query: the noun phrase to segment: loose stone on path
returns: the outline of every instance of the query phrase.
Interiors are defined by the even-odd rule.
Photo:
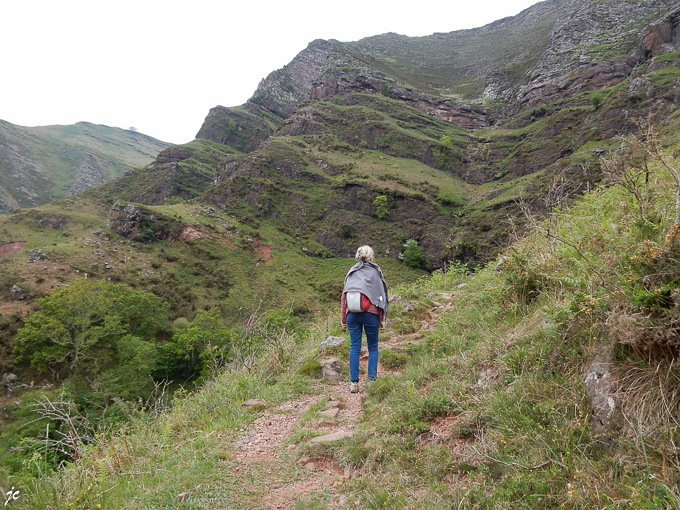
[[[343,439],[353,437],[353,432],[349,432],[342,430],[333,433],[315,437],[310,440],[310,442],[315,443],[321,443],[338,441]]]
[[[334,418],[338,415],[339,411],[340,410],[336,407],[324,411],[320,411],[319,414],[330,418]]]

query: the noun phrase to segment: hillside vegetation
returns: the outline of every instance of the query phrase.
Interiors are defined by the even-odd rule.
[[[152,161],[158,153],[171,145],[138,132],[83,122],[62,126],[21,127],[0,120],[0,212],[8,212],[21,208],[35,207],[66,196],[73,195],[102,184],[122,175],[133,168],[144,166]]]
[[[296,491],[288,503],[302,508],[679,508],[677,438],[678,383],[676,330],[678,303],[677,256],[679,237],[680,172],[667,152],[660,151],[656,135],[644,125],[639,136],[622,140],[619,151],[604,165],[611,186],[593,189],[571,207],[531,219],[534,229],[510,245],[494,263],[470,275],[461,264],[410,284],[391,285],[393,318],[399,318],[382,337],[382,376],[363,394],[342,396],[342,388],[319,379],[319,360],[334,354],[345,358],[347,346],[319,352],[319,340],[340,333],[336,309],[304,326],[292,328],[265,346],[265,355],[249,368],[236,363],[220,370],[199,390],[167,402],[157,394],[124,429],[98,435],[63,471],[34,480],[18,502],[32,508],[148,508],[162,506],[177,508],[266,508],[271,494],[337,466],[327,486]],[[274,419],[293,398],[313,403],[281,441],[276,458],[243,459],[241,438],[261,412]],[[341,408],[350,406],[348,399],[362,399],[363,409],[351,438],[316,445],[309,441],[331,429],[349,426],[343,417],[318,419],[325,403],[340,399]],[[263,399],[268,411],[242,409],[241,404],[251,398]],[[316,467],[311,472],[294,462],[302,457]],[[42,453],[39,448],[34,459],[37,470]]]
[[[678,508],[678,308],[680,212],[680,111],[680,9],[670,1],[550,0],[482,28],[414,39],[387,33],[355,43],[315,40],[285,67],[270,74],[244,106],[212,108],[193,143],[163,149],[153,162],[85,192],[0,216],[0,370],[6,392],[0,400],[0,487],[15,487],[7,506],[34,508],[640,508]],[[381,379],[355,396],[346,387],[348,346],[319,347],[328,336],[343,336],[338,319],[343,278],[361,244],[373,246],[392,293],[390,324],[381,339]],[[94,127],[79,124],[75,138],[92,138]]]

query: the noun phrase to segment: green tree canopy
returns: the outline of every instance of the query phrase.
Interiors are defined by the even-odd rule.
[[[373,201],[373,203],[376,207],[376,214],[379,219],[384,219],[388,216],[389,212],[389,208],[388,197],[385,195],[378,195]]]
[[[213,308],[209,310],[199,310],[195,318],[190,322],[186,328],[178,328],[173,336],[177,357],[189,361],[190,369],[197,370],[204,376],[211,364],[223,364],[228,357],[231,347],[231,332],[222,323],[222,315],[219,308]]]
[[[444,152],[451,151],[455,148],[451,139],[448,135],[443,135],[440,139],[440,152]]]
[[[110,364],[110,368],[97,376],[100,390],[106,397],[120,397],[126,399],[133,399],[138,396],[147,395],[153,387],[153,379],[151,375],[156,368],[160,358],[160,353],[155,343],[130,335],[126,335],[115,341],[115,357]]]
[[[403,257],[404,264],[408,267],[416,269],[424,265],[429,266],[429,261],[423,251],[422,247],[418,245],[417,241],[411,239],[406,242]]]
[[[126,335],[147,339],[168,326],[167,303],[151,293],[139,292],[124,285],[114,284],[100,280],[82,279],[66,288],[55,291],[43,298],[35,300],[38,311],[28,318],[14,341],[14,351],[17,356],[17,361],[28,360],[34,368],[44,372],[52,364],[66,364],[70,373],[82,370],[102,369],[99,365],[111,358],[110,349],[115,346],[118,339]]]

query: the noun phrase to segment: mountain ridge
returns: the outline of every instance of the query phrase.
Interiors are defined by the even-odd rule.
[[[608,507],[677,508],[678,316],[678,172],[673,163],[680,149],[680,59],[677,9],[671,1],[552,0],[474,32],[466,51],[496,51],[468,68],[445,65],[451,54],[441,46],[462,34],[429,36],[418,41],[392,34],[369,39],[382,52],[335,41],[315,40],[287,66],[270,74],[245,106],[212,108],[195,141],[163,150],[152,163],[85,192],[0,217],[0,363],[6,388],[24,396],[1,401],[0,472],[37,488],[31,495],[44,509],[59,493],[65,504],[101,503],[104,507],[176,505],[183,498],[198,508],[259,504],[272,487],[293,487],[303,474],[289,455],[351,474],[332,490],[314,492],[301,508],[477,508],[601,508]],[[347,359],[348,346],[322,352],[318,341],[341,333],[337,318],[343,278],[361,244],[371,244],[390,285],[393,306],[380,363],[396,368],[364,393],[365,417],[352,440],[318,449],[308,440],[332,424],[312,413],[303,413],[278,467],[260,475],[272,485],[254,487],[258,465],[241,465],[232,453],[255,416],[240,405],[255,396],[275,405],[325,386],[318,358],[332,354]],[[90,283],[134,295],[152,293],[167,309],[167,320],[154,335],[124,327],[92,344],[93,365],[72,370],[52,352],[48,334],[21,335],[45,300],[63,298]],[[127,428],[88,448],[48,449],[72,421],[36,421],[31,397],[54,400],[63,388],[66,409]],[[183,388],[168,408],[165,382],[170,378]],[[422,68],[427,71],[423,87],[410,81]],[[41,374],[42,354],[57,362]],[[506,38],[508,27],[524,24],[513,39]],[[193,381],[208,383],[188,396]],[[61,460],[74,462],[61,473],[56,466]],[[419,68],[418,52],[432,51]],[[504,60],[496,73],[484,67]]]
[[[31,127],[18,126],[5,121],[0,121],[0,209],[4,212],[10,212],[15,209],[41,205],[53,200],[78,193],[95,186],[101,185],[135,167],[141,167],[151,162],[158,153],[171,145],[138,132],[84,122],[74,124]]]

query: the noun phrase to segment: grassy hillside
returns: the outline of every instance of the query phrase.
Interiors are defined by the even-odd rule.
[[[5,382],[9,391],[0,401],[0,471],[20,476],[54,467],[64,455],[47,455],[33,468],[27,464],[32,453],[21,447],[30,442],[37,423],[33,418],[34,404],[44,396],[74,399],[94,426],[116,423],[115,428],[129,419],[123,399],[149,398],[152,381],[171,377],[173,394],[182,385],[193,388],[207,364],[197,358],[200,352],[211,358],[214,337],[185,360],[174,335],[200,323],[203,311],[216,311],[223,333],[231,338],[242,335],[249,317],[264,317],[275,321],[280,314],[295,321],[306,321],[338,303],[343,279],[353,259],[332,257],[313,241],[301,240],[281,230],[271,220],[248,213],[236,217],[202,204],[189,202],[166,206],[121,205],[111,208],[80,194],[33,209],[7,214],[0,219],[0,293],[0,372],[18,377]],[[18,331],[48,306],[42,299],[77,288],[76,282],[101,281],[108,285],[121,284],[141,293],[152,293],[168,304],[167,320],[160,316],[161,329],[136,347],[154,351],[126,358],[118,346],[131,339],[116,334],[105,336],[103,343],[95,345],[97,363],[76,370],[47,351],[49,369],[45,372],[32,354],[18,362],[15,339]],[[423,274],[391,258],[378,261],[393,281],[411,281]],[[130,362],[138,367],[131,369],[143,378],[136,386],[116,395],[111,389],[134,379],[130,373],[105,375],[106,371]],[[53,436],[61,431],[59,419],[49,421]],[[238,353],[230,347],[219,359],[232,360]],[[37,337],[51,339],[50,331],[61,331],[55,326]],[[368,238],[358,234],[353,238],[356,243],[368,242]],[[113,305],[108,314],[120,311]]]
[[[441,94],[454,94],[472,99],[480,96],[489,82],[489,75],[493,73],[498,81],[518,83],[535,65],[550,43],[552,33],[563,2],[553,2],[543,8],[533,7],[535,14],[525,19],[522,15],[501,20],[480,29],[464,30],[421,37],[407,37],[392,33],[375,36],[342,46],[354,56],[367,61],[373,67],[380,70],[404,83],[426,91],[436,91]]]
[[[118,177],[128,170],[150,163],[158,153],[170,145],[137,132],[82,122],[73,125],[61,126],[21,127],[0,120],[0,198],[5,211],[25,207],[34,207],[65,196],[75,194]]]
[[[431,106],[444,104],[421,94],[453,87],[472,97],[480,93],[491,69],[520,83],[550,35],[561,0],[553,0],[526,18],[502,20],[485,30],[412,39],[389,34],[349,45],[359,64],[377,74],[357,75],[322,100],[304,101],[285,118],[266,112],[267,97],[241,107],[212,109],[197,141],[163,150],[154,162],[89,191],[0,217],[0,366],[8,392],[0,401],[0,486],[20,487],[19,508],[331,508],[678,508],[677,414],[678,252],[680,173],[677,167],[680,52],[669,53],[641,62],[624,82],[597,90],[574,86],[572,96],[520,111],[499,104],[491,127],[469,131],[391,98],[385,76],[418,86],[414,96]],[[321,351],[318,343],[329,335],[345,335],[338,323],[338,300],[353,253],[360,244],[373,245],[393,294],[390,326],[381,338],[381,379],[353,396],[345,384],[321,380],[321,361],[332,356],[347,360],[348,345]],[[500,47],[499,36],[508,42],[502,51],[486,51],[470,75],[459,64],[481,48]],[[84,303],[93,303],[88,335],[70,326]],[[73,143],[94,137],[93,126],[79,126],[70,136]],[[338,442],[316,442],[325,432],[351,432]],[[404,249],[415,242],[423,257],[407,258]],[[629,46],[597,48],[613,58]],[[253,410],[240,407],[251,397],[266,401]],[[324,44],[308,48],[324,63]],[[130,303],[149,303],[146,316]],[[528,37],[532,52],[521,52]]]
[[[521,111],[489,128],[467,131],[381,95],[354,93],[305,104],[253,151],[245,154],[230,146],[202,139],[163,151],[156,162],[85,194],[109,207],[119,200],[158,206],[194,198],[253,224],[265,218],[298,240],[322,245],[311,251],[321,253],[325,250],[339,256],[350,256],[354,233],[363,231],[385,255],[397,257],[406,238],[416,239],[424,249],[434,269],[456,259],[473,265],[491,260],[507,243],[509,234],[524,223],[516,201],[521,197],[543,211],[552,207],[550,191],[557,181],[574,194],[601,181],[600,158],[617,147],[616,134],[636,131],[635,119],[653,113],[654,121],[665,123],[664,131],[673,132],[679,118],[670,108],[676,89],[677,53],[669,53],[639,67],[639,76],[605,89],[589,91],[536,108]],[[389,213],[378,219],[373,201],[380,196],[388,197]],[[637,83],[636,93],[630,94],[632,83]]]
[[[241,220],[201,204],[191,203],[154,207],[136,206],[142,213],[141,226],[133,232],[117,232],[118,222],[111,220],[109,208],[80,197],[71,197],[36,209],[9,214],[3,220],[0,230],[1,245],[20,241],[26,243],[20,250],[0,259],[3,292],[8,292],[13,285],[19,285],[27,296],[38,297],[84,276],[122,283],[144,290],[151,290],[173,303],[173,317],[191,316],[194,310],[218,305],[230,310],[254,306],[261,301],[266,308],[285,306],[293,302],[307,313],[318,310],[323,302],[313,287],[324,288],[332,283],[330,301],[334,302],[338,297],[336,286],[342,284],[348,260],[316,258],[305,253],[302,248],[321,250],[320,246],[301,242],[275,228],[269,220],[246,216]],[[3,306],[7,310],[30,310],[30,301],[5,300]],[[384,265],[393,270],[395,278],[411,278],[397,261],[385,260]],[[30,250],[42,250],[45,260],[29,263]],[[355,243],[366,241],[368,237],[356,236]],[[258,222],[256,229],[247,222]]]
[[[274,348],[249,373],[236,365],[219,373],[201,390],[151,414],[141,412],[126,432],[100,436],[81,457],[58,474],[22,486],[25,508],[84,506],[102,508],[192,507],[264,508],[275,496],[289,494],[286,504],[304,508],[680,508],[677,482],[680,470],[677,448],[678,371],[674,360],[677,355],[677,277],[679,172],[668,153],[660,152],[654,133],[627,140],[626,147],[605,165],[612,187],[595,189],[572,207],[534,220],[534,230],[511,245],[495,263],[470,276],[460,265],[412,284],[392,285],[393,317],[399,318],[382,337],[382,377],[361,395],[344,395],[341,387],[318,379],[318,359],[335,354],[344,360],[348,349],[318,352],[318,342],[329,334],[340,334],[336,310],[290,335],[279,351]],[[252,433],[259,415],[271,421],[292,413],[296,423],[271,456],[245,458],[243,437]],[[350,427],[353,437],[315,445],[310,440],[328,431]],[[328,419],[317,414],[330,401],[340,402],[340,416]],[[361,399],[364,411],[356,420],[341,414],[352,407],[349,399]],[[268,410],[243,410],[240,404],[250,398],[263,398]],[[292,400],[310,405],[305,412],[281,411]],[[295,463],[303,456],[311,471]],[[314,485],[325,472],[325,486]],[[646,154],[647,165],[635,165]]]

